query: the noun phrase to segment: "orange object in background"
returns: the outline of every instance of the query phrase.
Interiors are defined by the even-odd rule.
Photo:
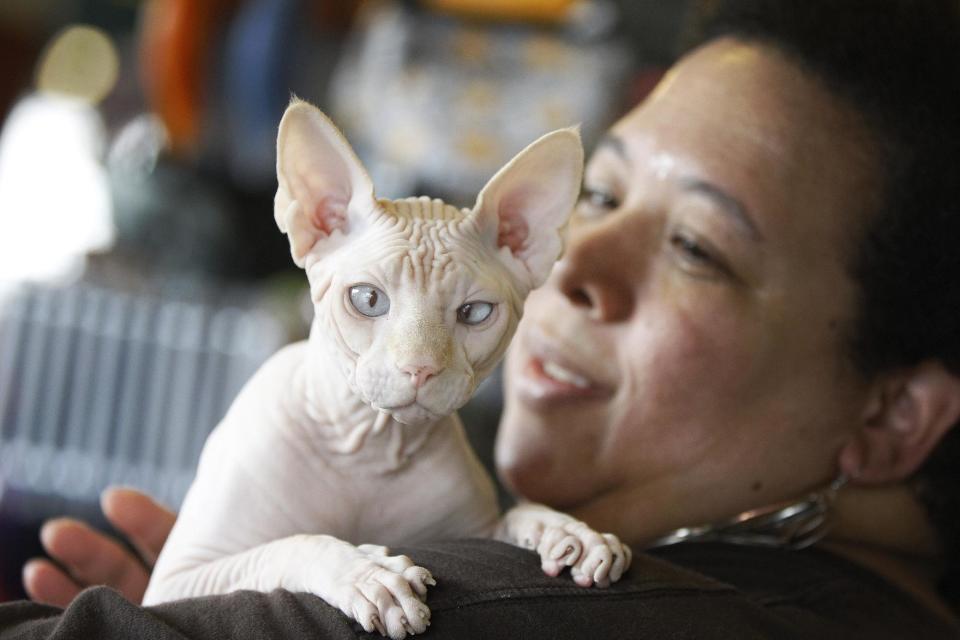
[[[179,153],[194,148],[198,142],[203,104],[203,91],[206,81],[209,59],[207,48],[215,42],[214,35],[220,28],[224,15],[234,7],[236,0],[149,0],[143,5],[140,59],[145,92],[151,107],[160,117],[166,127],[173,150]]]
[[[490,19],[539,21],[548,22],[558,22],[566,18],[571,7],[576,4],[579,0],[422,0],[421,4],[428,8],[440,11],[463,14]]]

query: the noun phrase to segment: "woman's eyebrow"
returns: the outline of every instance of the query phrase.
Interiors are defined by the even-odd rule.
[[[764,239],[745,205],[739,200],[725,191],[717,185],[699,178],[688,178],[682,181],[681,185],[682,191],[703,195],[718,205],[719,210],[730,216],[741,229],[754,241],[762,242]],[[630,163],[623,140],[615,134],[607,133],[598,140],[594,152],[598,152],[603,149],[608,149],[625,162]]]
[[[764,239],[748,210],[741,201],[731,195],[715,184],[696,178],[689,178],[681,182],[682,191],[703,195],[718,205],[720,211],[728,215],[734,220],[738,227],[742,228],[754,241],[763,241]]]
[[[598,141],[595,146],[594,152],[598,152],[602,149],[609,149],[612,151],[625,162],[629,161],[623,140],[616,135],[608,133],[603,135]]]

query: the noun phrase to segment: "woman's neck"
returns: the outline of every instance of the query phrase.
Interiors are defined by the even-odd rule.
[[[960,627],[960,619],[939,595],[936,586],[942,570],[942,549],[936,533],[928,520],[924,510],[907,487],[902,485],[866,488],[848,485],[838,493],[834,506],[835,524],[828,537],[817,546],[850,560],[878,574],[916,598],[920,603],[952,624]]]

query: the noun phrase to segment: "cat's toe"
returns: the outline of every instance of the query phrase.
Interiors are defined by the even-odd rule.
[[[619,581],[630,565],[632,560],[632,552],[628,546],[620,542],[618,538],[612,534],[602,534],[612,552],[613,556],[613,562],[609,572],[609,581],[614,582]]]
[[[385,569],[398,574],[402,574],[406,570],[414,565],[413,561],[406,555],[398,555],[394,556],[386,555],[381,556],[374,556],[369,559]]]
[[[608,545],[604,544],[595,546],[589,550],[578,566],[580,574],[591,581],[595,586],[604,587],[610,585],[609,574],[614,562],[614,558],[613,553]]]
[[[422,567],[413,565],[404,570],[402,574],[418,597],[422,601],[426,600],[427,591],[427,587],[436,585],[436,582],[428,570]]]
[[[421,597],[417,590],[422,589],[425,593],[426,587],[421,582],[408,580],[405,576],[382,569],[373,576],[378,586],[370,589],[378,594],[377,606],[388,621],[388,630],[392,638],[398,627],[402,627],[410,633],[423,633],[429,621],[430,611],[422,601]],[[397,610],[402,615],[397,619]],[[429,578],[429,573],[422,569],[426,573]],[[385,594],[389,595],[388,599]]]
[[[396,605],[392,605],[384,612],[384,617],[387,633],[392,640],[403,640],[406,636],[414,633],[409,624],[402,608]]]
[[[388,556],[389,552],[389,548],[385,546],[372,544],[361,544],[356,547],[357,551],[369,556],[378,557]]]
[[[386,636],[386,628],[383,624],[377,607],[357,590],[349,606],[344,611],[360,624],[367,633],[379,632],[382,635]]]
[[[541,558],[542,569],[547,575],[554,576],[558,575],[565,567],[574,565],[581,556],[583,548],[581,541],[576,535],[568,531],[562,526],[549,526],[544,528],[537,550]]]

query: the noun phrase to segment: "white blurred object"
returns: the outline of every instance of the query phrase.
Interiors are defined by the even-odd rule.
[[[114,236],[110,195],[106,172],[101,163],[105,138],[104,124],[95,107],[87,101],[51,93],[31,95],[21,100],[12,110],[0,135],[0,280],[69,280],[80,275],[88,252],[102,250],[110,246]]]
[[[0,135],[0,288],[4,281],[68,281],[81,276],[87,253],[108,248],[114,239],[111,199],[107,175],[102,163],[106,133],[97,105],[116,84],[119,63],[116,50],[109,36],[100,29],[84,25],[71,25],[53,37],[37,64],[37,92],[24,98],[13,108]]]
[[[161,118],[153,113],[143,113],[136,116],[120,129],[113,141],[107,154],[107,166],[109,170],[118,174],[129,180],[140,181],[147,179],[153,173],[161,156],[169,147],[170,142],[168,133]]]

